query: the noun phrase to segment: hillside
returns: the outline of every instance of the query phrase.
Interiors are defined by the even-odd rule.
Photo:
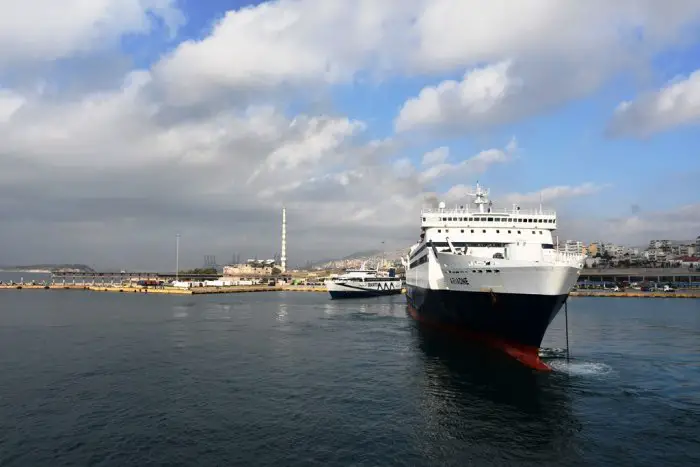
[[[83,264],[32,264],[30,265],[16,265],[0,266],[0,270],[7,272],[51,272],[56,271],[79,272],[95,272],[92,268]]]
[[[382,257],[385,261],[396,262],[400,261],[400,258],[406,254],[408,247],[400,249],[387,251],[375,250],[359,251],[340,258],[319,260],[306,266],[313,269],[331,269],[336,268],[359,267],[363,261],[368,261],[371,263],[375,262]]]

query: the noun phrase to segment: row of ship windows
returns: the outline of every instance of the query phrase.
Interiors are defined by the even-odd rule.
[[[460,229],[460,233],[465,233],[465,229]],[[442,233],[442,229],[438,229],[437,231],[438,233]],[[449,229],[444,229],[445,233],[449,233]],[[482,233],[487,233],[486,229],[482,229]],[[510,234],[513,232],[509,229],[506,233]],[[474,233],[474,229],[470,229],[470,233]],[[539,234],[541,235],[544,233],[540,229]],[[533,235],[537,233],[533,229],[532,233]],[[499,234],[501,230],[496,230],[496,233]],[[518,229],[517,234],[521,234],[521,233],[520,229],[519,231]]]
[[[456,221],[463,222],[465,221],[470,222],[502,222],[525,223],[547,223],[551,224],[555,223],[555,219],[520,218],[514,219],[507,217],[440,217],[437,221],[446,222]],[[425,222],[427,218],[423,216],[423,221]]]
[[[411,268],[411,269],[417,266],[426,262],[427,262],[428,258],[428,255],[426,254],[421,257],[417,259],[410,263],[409,268]]]
[[[492,269],[481,270],[481,269],[478,270],[474,269],[470,271],[473,273],[500,273],[499,269],[490,270]],[[469,270],[451,270],[447,273],[454,274],[460,274],[469,272]]]

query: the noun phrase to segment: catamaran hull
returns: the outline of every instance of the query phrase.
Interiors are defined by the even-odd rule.
[[[503,351],[530,367],[542,370],[550,370],[539,358],[539,347],[550,324],[568,297],[568,293],[559,295],[540,295],[444,290],[431,289],[407,284],[406,291],[408,310],[411,316],[416,320],[427,325],[460,335],[467,339],[483,343]]]
[[[332,299],[365,298],[383,296],[400,294],[402,292],[400,290],[396,291],[383,291],[379,292],[375,291],[361,291],[328,291]]]

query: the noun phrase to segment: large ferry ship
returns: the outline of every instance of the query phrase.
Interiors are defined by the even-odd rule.
[[[542,370],[550,369],[539,357],[539,349],[546,330],[566,300],[582,269],[585,255],[559,252],[554,246],[553,233],[557,227],[556,212],[541,210],[525,211],[515,204],[511,209],[495,210],[488,198],[489,192],[477,184],[476,189],[468,195],[474,198],[473,204],[448,208],[441,201],[437,208],[422,209],[420,241],[412,246],[403,261],[406,268],[406,290],[408,309],[414,319],[445,330],[454,331],[466,337],[498,348],[530,367]]]
[[[355,298],[372,297],[399,294],[402,292],[402,280],[391,271],[386,275],[381,275],[378,269],[376,271],[365,269],[365,264],[359,269],[347,269],[344,274],[325,282],[328,291],[332,299],[343,298]]]

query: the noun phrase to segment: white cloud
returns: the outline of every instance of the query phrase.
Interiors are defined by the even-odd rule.
[[[676,79],[658,91],[645,94],[633,101],[627,101],[620,104],[617,108],[608,128],[608,133],[612,136],[624,136],[645,137],[677,127],[700,123],[700,69],[683,79]]]
[[[222,93],[286,89],[291,86],[345,83],[366,77],[377,78],[406,73],[425,74],[467,72],[468,79],[461,87],[473,112],[489,113],[497,111],[500,116],[485,116],[486,120],[499,121],[513,99],[518,116],[547,108],[595,89],[610,74],[649,57],[660,48],[680,40],[681,27],[699,18],[700,4],[691,0],[676,0],[673,9],[653,0],[607,2],[600,0],[586,2],[543,0],[527,0],[514,3],[506,0],[392,0],[380,2],[369,0],[280,0],[228,12],[204,39],[184,42],[155,68],[156,75],[171,103],[188,104],[221,98]],[[509,92],[506,96],[493,95],[485,100],[478,92]],[[443,88],[460,88],[457,83],[445,82]],[[489,103],[496,107],[486,112]]]
[[[604,241],[633,246],[646,246],[651,239],[667,239],[681,241],[693,241],[700,233],[700,203],[694,203],[671,208],[667,210],[643,212],[632,215],[606,218],[592,216],[584,218],[569,218],[563,226],[560,237],[575,239],[587,242],[598,241]]]
[[[470,70],[466,73],[461,81],[447,80],[436,85],[423,88],[416,97],[410,98],[403,104],[395,121],[396,132],[405,132],[417,129],[429,129],[452,133],[474,132],[488,127],[512,122],[553,108],[563,102],[586,95],[600,85],[605,77],[605,67],[600,63],[595,67],[582,67],[570,62],[556,62],[543,59],[535,63],[503,61]],[[567,80],[562,80],[560,76],[567,76]]]
[[[444,163],[449,156],[450,151],[448,147],[443,146],[435,149],[424,154],[422,161],[423,166],[432,166],[432,165]]]
[[[560,202],[568,199],[595,194],[608,187],[607,185],[603,185],[591,182],[588,182],[583,184],[574,186],[564,185],[547,187],[538,191],[527,193],[510,193],[503,198],[503,202],[507,205],[514,204],[518,204],[524,206],[533,206],[539,204],[541,200],[543,203]]]
[[[417,177],[419,186],[426,187],[439,180],[457,180],[482,174],[492,166],[496,164],[501,164],[511,161],[515,154],[517,147],[513,138],[504,150],[494,148],[481,151],[476,155],[456,163],[439,162],[419,172]]]
[[[172,34],[184,21],[183,15],[175,6],[176,0],[25,0],[21,2],[6,1],[0,2],[0,70],[9,65],[37,61],[46,62],[114,45],[124,33],[148,33],[153,27],[153,17],[164,22]]]
[[[12,117],[25,103],[25,99],[21,96],[13,91],[0,89],[0,123],[7,123]]]
[[[229,12],[216,25],[210,35],[199,41],[185,41],[154,69],[167,88],[169,99],[173,102],[187,104],[216,95],[220,89],[245,90],[272,89],[283,86],[323,83],[328,84],[351,81],[360,70],[368,68],[378,70],[393,68],[410,32],[410,20],[423,0],[387,0],[380,2],[369,0],[280,0]]]

